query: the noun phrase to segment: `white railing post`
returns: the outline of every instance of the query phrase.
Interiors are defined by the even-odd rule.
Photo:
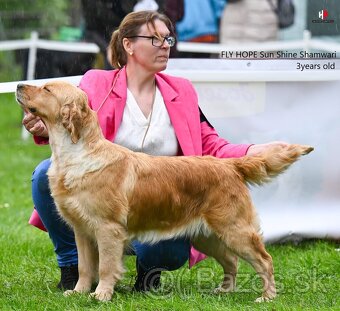
[[[28,53],[28,58],[27,77],[26,75],[27,80],[34,80],[36,62],[37,56],[38,35],[39,34],[35,31],[32,31],[34,32],[31,32],[30,45]]]
[[[303,35],[303,49],[304,51],[309,53],[310,52],[311,36],[311,32],[308,30],[304,30]]]
[[[21,137],[23,140],[27,140],[30,136],[29,132],[28,132],[24,126],[22,126],[21,133]]]

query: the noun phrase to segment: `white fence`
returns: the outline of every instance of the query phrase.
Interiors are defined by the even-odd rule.
[[[94,53],[94,54],[99,52],[99,48],[96,44],[92,43],[78,42],[66,42],[38,39],[38,32],[32,32],[30,39],[20,40],[0,41],[0,50],[10,50],[27,49],[29,50],[27,76],[27,80],[31,80],[34,79],[35,70],[37,55],[37,49],[44,49],[58,51],[74,52],[85,53]]]
[[[338,80],[338,72],[334,71],[324,72],[297,72],[293,67],[290,72],[287,67],[278,74],[275,70],[252,70],[252,64],[257,62],[251,61],[246,63],[247,71],[240,71],[238,66],[240,62],[234,60],[233,62],[236,66],[233,71],[223,69],[221,70],[216,69],[214,72],[202,70],[198,71],[194,71],[188,70],[186,61],[182,66],[185,70],[180,70],[175,66],[171,73],[175,75],[183,76],[197,83],[203,82],[250,81],[295,81]],[[340,44],[312,39],[309,31],[305,31],[302,40],[290,41],[279,41],[232,46],[228,45],[196,43],[178,42],[178,51],[198,53],[213,53],[218,54],[222,51],[251,51],[298,50],[309,51],[313,49],[321,50],[329,52],[340,51]],[[42,84],[48,80],[34,80],[37,54],[37,49],[45,49],[59,51],[64,51],[86,53],[99,53],[99,48],[95,43],[75,42],[64,42],[39,39],[37,32],[32,32],[30,39],[22,40],[0,41],[0,50],[6,50],[29,49],[27,77],[25,78],[32,84]],[[14,92],[19,81],[14,82],[0,83],[0,93]],[[75,84],[78,83],[81,77],[69,77],[66,79]],[[23,139],[28,137],[27,132],[23,130]],[[282,60],[280,63],[285,64]]]

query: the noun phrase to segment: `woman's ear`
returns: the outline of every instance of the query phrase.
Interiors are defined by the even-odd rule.
[[[132,52],[133,54],[133,43],[127,38],[123,38],[123,39],[122,43],[125,51],[129,54]]]

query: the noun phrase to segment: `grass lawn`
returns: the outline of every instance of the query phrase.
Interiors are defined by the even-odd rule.
[[[22,141],[20,137],[21,129],[21,110],[15,102],[13,94],[0,94],[0,261],[0,310],[211,310],[340,310],[339,294],[340,260],[339,245],[333,241],[309,241],[299,244],[269,245],[267,249],[273,257],[278,294],[277,300],[269,303],[257,304],[253,302],[260,294],[261,289],[260,280],[245,262],[240,263],[237,292],[224,295],[215,295],[210,293],[222,278],[222,270],[213,260],[209,259],[200,263],[190,270],[186,267],[174,272],[162,274],[162,287],[159,292],[148,294],[131,293],[130,288],[133,284],[135,272],[134,257],[127,257],[126,262],[127,273],[124,278],[118,285],[112,301],[108,303],[101,303],[90,299],[85,295],[81,295],[65,298],[56,286],[60,276],[52,246],[47,234],[32,227],[27,224],[32,208],[30,189],[30,176],[35,166],[43,159],[50,156],[49,146],[35,146],[31,140]]]

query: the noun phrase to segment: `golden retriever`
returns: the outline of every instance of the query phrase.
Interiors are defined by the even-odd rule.
[[[256,301],[272,300],[276,295],[272,259],[265,249],[247,183],[262,184],[283,171],[301,156],[312,151],[313,147],[301,145],[291,145],[276,147],[259,156],[245,156],[241,158],[218,159],[210,156],[157,157],[134,152],[106,140],[99,126],[96,113],[89,108],[86,94],[78,88],[65,82],[52,82],[40,87],[20,84],[17,88],[16,96],[23,109],[29,110],[43,120],[49,130],[49,140],[52,151],[51,165],[48,174],[51,192],[60,214],[74,229],[79,259],[79,279],[73,291],[65,292],[89,292],[94,281],[99,277],[99,282],[92,296],[102,301],[111,300],[116,282],[122,277],[124,247],[129,239],[137,239],[143,242],[155,243],[163,239],[189,237],[196,248],[217,260],[224,268],[224,280],[217,290],[222,293],[234,290],[237,270],[237,257],[242,258],[252,265],[263,281],[263,294]]]

